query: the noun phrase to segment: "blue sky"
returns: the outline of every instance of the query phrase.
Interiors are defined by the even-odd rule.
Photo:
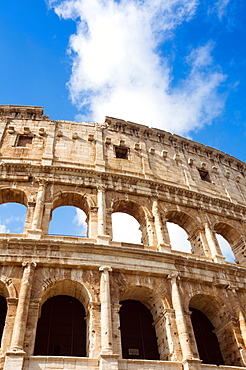
[[[242,0],[69,0],[9,0],[0,2],[0,104],[12,104],[44,106],[45,112],[53,119],[103,121],[105,115],[112,116],[156,127],[182,135],[219,149],[246,162],[245,143],[246,131],[246,2]]]

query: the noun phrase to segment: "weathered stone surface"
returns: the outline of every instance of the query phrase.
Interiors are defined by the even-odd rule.
[[[26,370],[71,369],[80,370],[91,369],[148,370],[215,369],[215,365],[201,365],[191,322],[189,307],[202,311],[213,324],[225,363],[230,368],[246,368],[246,248],[246,221],[245,179],[246,165],[239,160],[214,149],[170,133],[106,116],[105,123],[81,123],[49,120],[40,107],[0,106],[0,203],[13,202],[24,204],[27,208],[24,234],[0,234],[0,294],[7,299],[8,310],[2,339],[0,369]],[[56,295],[67,295],[77,298],[85,307],[87,328],[87,357],[33,356],[37,323],[44,301]],[[160,360],[122,360],[119,316],[120,302],[129,299],[140,301],[151,311],[156,332]],[[88,231],[87,238],[47,235],[53,209],[65,205],[73,205],[83,210],[87,215]],[[113,242],[111,216],[113,212],[125,212],[136,218],[142,232],[142,245]],[[166,224],[169,220],[184,228],[190,238],[192,254],[172,250]],[[238,264],[227,263],[222,254],[214,233],[220,233],[230,244]]]

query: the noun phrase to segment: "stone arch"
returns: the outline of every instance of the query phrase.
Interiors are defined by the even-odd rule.
[[[239,352],[238,346],[234,334],[234,323],[226,309],[226,308],[222,301],[218,298],[212,295],[204,294],[196,294],[190,299],[189,306],[191,309],[193,308],[203,313],[209,320],[214,327],[213,331],[218,339],[220,349],[225,365],[242,366],[241,360],[241,356]]]
[[[83,211],[88,215],[90,206],[93,206],[92,201],[90,198],[83,194],[73,192],[69,192],[61,191],[55,195],[53,200],[52,211],[57,208],[61,206],[74,206],[81,209]]]
[[[120,294],[119,300],[120,302],[135,301],[139,302],[145,306],[148,309],[152,316],[153,321],[152,324],[154,326],[159,355],[161,359],[170,359],[170,352],[166,337],[166,322],[163,315],[166,308],[169,308],[169,304],[168,300],[161,296],[161,293],[155,291],[148,286],[140,285],[130,285],[125,291]]]
[[[59,280],[51,281],[41,292],[40,298],[41,300],[41,306],[48,299],[54,296],[59,295],[67,295],[78,299],[82,304],[87,312],[88,306],[92,299],[91,295],[87,288],[86,288],[84,284],[81,283],[74,280],[66,279],[63,279]]]
[[[154,320],[157,319],[158,315],[162,313],[165,308],[170,308],[168,300],[164,298],[160,297],[160,294],[149,287],[142,285],[132,285],[123,291],[121,294],[119,298],[120,301],[132,299],[133,300],[139,301],[145,305],[151,312]]]
[[[38,317],[35,344],[34,354],[43,354],[40,352],[44,351],[44,354],[56,354],[56,346],[60,347],[60,344],[64,348],[71,343],[75,342],[78,348],[78,344],[70,329],[67,333],[65,326],[64,328],[65,332],[60,328],[57,329],[57,322],[60,322],[60,327],[67,316],[67,312],[70,312],[68,319],[69,325],[71,325],[73,334],[75,330],[79,336],[82,344],[82,347],[70,353],[62,352],[65,351],[61,349],[61,355],[76,356],[80,356],[84,357],[89,350],[90,335],[89,328],[90,323],[89,304],[91,301],[91,296],[87,288],[81,283],[77,281],[68,279],[57,280],[51,281],[42,290],[40,296],[39,314]],[[49,338],[51,334],[51,347],[44,349],[44,340],[41,336],[43,335],[42,324],[48,322],[49,320],[53,323],[55,319],[55,325],[51,324],[52,332],[45,330],[45,337]],[[57,307],[57,301],[62,303],[61,305],[68,308],[69,311],[59,310],[59,304]],[[65,338],[68,334],[69,335],[68,339],[63,339],[60,342],[56,339],[59,335],[63,338],[65,333]],[[70,308],[69,301],[77,309],[72,313]],[[54,312],[57,312],[57,319],[52,312],[52,306],[56,307]],[[76,322],[77,326],[73,327]],[[72,346],[68,351],[72,350]]]
[[[142,243],[145,245],[153,245],[153,240],[154,228],[152,224],[153,222],[153,216],[149,209],[145,206],[143,206],[136,202],[131,200],[121,199],[117,199],[113,204],[111,208],[112,208],[112,213],[116,212],[120,212],[128,214],[136,219],[140,225],[140,229],[142,233]]]
[[[235,257],[237,262],[241,263],[245,262],[246,255],[245,244],[244,240],[243,235],[240,234],[236,228],[232,226],[228,223],[222,222],[218,222],[213,225],[215,233],[219,234],[224,237],[224,239],[228,242]]]
[[[52,219],[52,215],[54,210],[60,207],[66,206],[70,206],[78,208],[84,212],[86,217],[85,220],[86,225],[87,223],[87,229],[85,233],[88,237],[89,232],[89,228],[88,225],[90,221],[91,209],[92,208],[94,204],[91,198],[84,194],[66,191],[61,191],[57,193],[56,193],[54,197],[51,209],[50,217],[50,221]]]
[[[14,285],[11,279],[4,277],[6,276],[1,276],[0,279],[0,295],[4,296],[6,298],[17,298],[16,290]]]
[[[15,203],[19,203],[27,207],[28,203],[28,198],[25,192],[22,190],[14,188],[1,188],[0,191],[0,204],[13,202]]]
[[[189,237],[191,237],[196,231],[198,229],[201,227],[200,223],[192,216],[187,213],[183,211],[177,210],[169,210],[165,215],[166,222],[172,222],[176,224],[185,230]]]

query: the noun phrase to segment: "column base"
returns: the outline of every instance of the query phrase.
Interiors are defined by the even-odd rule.
[[[182,360],[183,368],[185,370],[200,370],[200,365],[202,361],[200,359],[196,358],[190,359],[192,358],[186,358],[188,359],[184,359]]]
[[[97,244],[104,244],[109,245],[110,241],[111,241],[111,237],[108,235],[98,235],[96,240],[97,242]]]
[[[22,350],[16,349],[15,351],[14,349],[6,352],[6,354],[4,366],[4,370],[21,370],[23,369],[24,359],[26,355],[26,353]]]
[[[104,353],[102,352],[99,357],[99,370],[118,370],[118,363],[119,355],[117,354]]]
[[[27,231],[28,237],[38,240],[41,239],[42,234],[42,230],[40,229],[28,229]]]
[[[215,255],[214,257],[213,255],[213,261],[219,263],[225,263],[225,259],[227,259],[223,256],[219,255]]]
[[[158,251],[161,252],[167,253],[171,253],[171,247],[170,245],[162,244],[158,244]]]

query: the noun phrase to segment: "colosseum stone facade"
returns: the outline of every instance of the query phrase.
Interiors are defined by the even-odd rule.
[[[60,120],[54,121],[45,116],[42,107],[18,106],[0,106],[0,166],[1,172],[0,203],[16,202],[27,206],[27,211],[24,232],[20,234],[1,234],[0,295],[1,347],[0,368],[6,370],[46,370],[50,369],[79,370],[182,370],[246,369],[246,225],[246,165],[235,158],[209,147],[161,130],[109,117],[102,123],[80,123]],[[84,211],[87,217],[87,237],[56,236],[47,234],[53,210],[61,206],[75,206]],[[112,241],[112,215],[115,211],[132,215],[139,222],[143,242],[137,244]],[[172,250],[166,222],[176,223],[187,232],[191,246],[191,253]],[[222,235],[229,242],[237,263],[226,262],[215,233]]]

